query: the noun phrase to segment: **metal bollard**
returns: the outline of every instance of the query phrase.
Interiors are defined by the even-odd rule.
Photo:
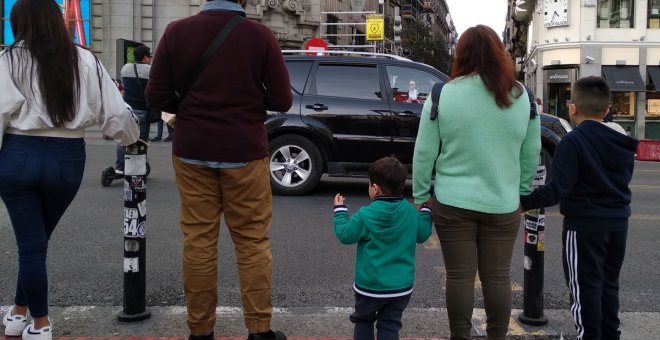
[[[523,302],[523,312],[517,316],[519,321],[524,324],[538,326],[548,324],[548,319],[543,313],[543,294],[544,272],[544,235],[545,219],[544,208],[539,208],[525,212],[524,245],[524,279]],[[533,188],[545,184],[546,172],[545,165],[540,164],[537,169],[533,182]]]
[[[145,289],[146,285],[146,186],[147,160],[147,144],[141,140],[126,147],[124,190],[124,261],[123,266],[124,280],[123,310],[117,315],[120,322],[133,322],[150,318],[151,312],[146,307]]]

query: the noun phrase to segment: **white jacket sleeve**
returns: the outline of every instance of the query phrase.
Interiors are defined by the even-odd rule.
[[[139,127],[127,105],[124,101],[119,91],[103,66],[100,62],[87,73],[88,99],[88,103],[89,107],[98,107],[99,111],[96,115],[97,119],[96,123],[100,126],[103,133],[124,146],[129,145],[136,142],[139,136]]]
[[[17,113],[20,111],[25,102],[25,98],[16,87],[11,77],[9,65],[9,59],[7,55],[3,53],[0,53],[0,130],[0,146],[1,148],[4,133],[9,123],[12,114]]]

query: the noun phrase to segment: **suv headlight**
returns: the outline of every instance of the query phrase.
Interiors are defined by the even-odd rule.
[[[566,131],[566,133],[570,132],[572,131],[572,127],[569,122],[562,118],[559,118],[559,120],[562,126]]]

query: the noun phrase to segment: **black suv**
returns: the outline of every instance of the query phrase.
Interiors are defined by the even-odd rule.
[[[433,83],[448,81],[447,75],[430,66],[394,56],[382,55],[360,56],[329,56],[285,55],[285,60],[289,71],[293,95],[293,105],[289,112],[270,112],[266,125],[269,141],[271,187],[274,193],[282,195],[302,195],[312,190],[318,183],[324,172],[330,176],[365,177],[370,163],[382,157],[394,155],[406,165],[411,167],[415,140],[424,101],[430,94]],[[542,115],[542,156],[546,165],[550,163],[556,145],[570,127],[568,123],[553,116]]]

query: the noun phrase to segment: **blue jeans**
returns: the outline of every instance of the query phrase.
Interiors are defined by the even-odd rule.
[[[377,336],[377,340],[399,340],[399,331],[402,327],[401,319],[403,311],[407,306],[410,300],[411,294],[399,297],[385,298],[374,298],[355,293],[355,311],[351,314],[350,319],[354,324],[354,340],[374,340],[374,322],[376,322]]]
[[[133,113],[138,117],[139,123],[139,138],[146,142],[149,140],[149,135],[150,125],[148,117],[148,111],[144,110],[135,110],[134,108]],[[115,166],[123,170],[125,156],[125,152],[124,148],[121,144],[117,143],[116,150],[116,159]]]
[[[85,144],[83,138],[67,138],[39,137],[5,134],[4,143],[0,151],[0,195],[7,209],[14,230],[18,251],[19,269],[14,304],[28,307],[32,317],[41,317],[48,314],[48,283],[46,265],[48,242],[58,222],[76,195],[81,183],[85,164]]]
[[[159,140],[162,139],[163,131],[163,125],[165,125],[167,126],[168,136],[166,137],[173,137],[172,132],[173,132],[173,128],[171,126],[164,123],[163,120],[159,120],[157,123],[157,133],[155,138]]]

